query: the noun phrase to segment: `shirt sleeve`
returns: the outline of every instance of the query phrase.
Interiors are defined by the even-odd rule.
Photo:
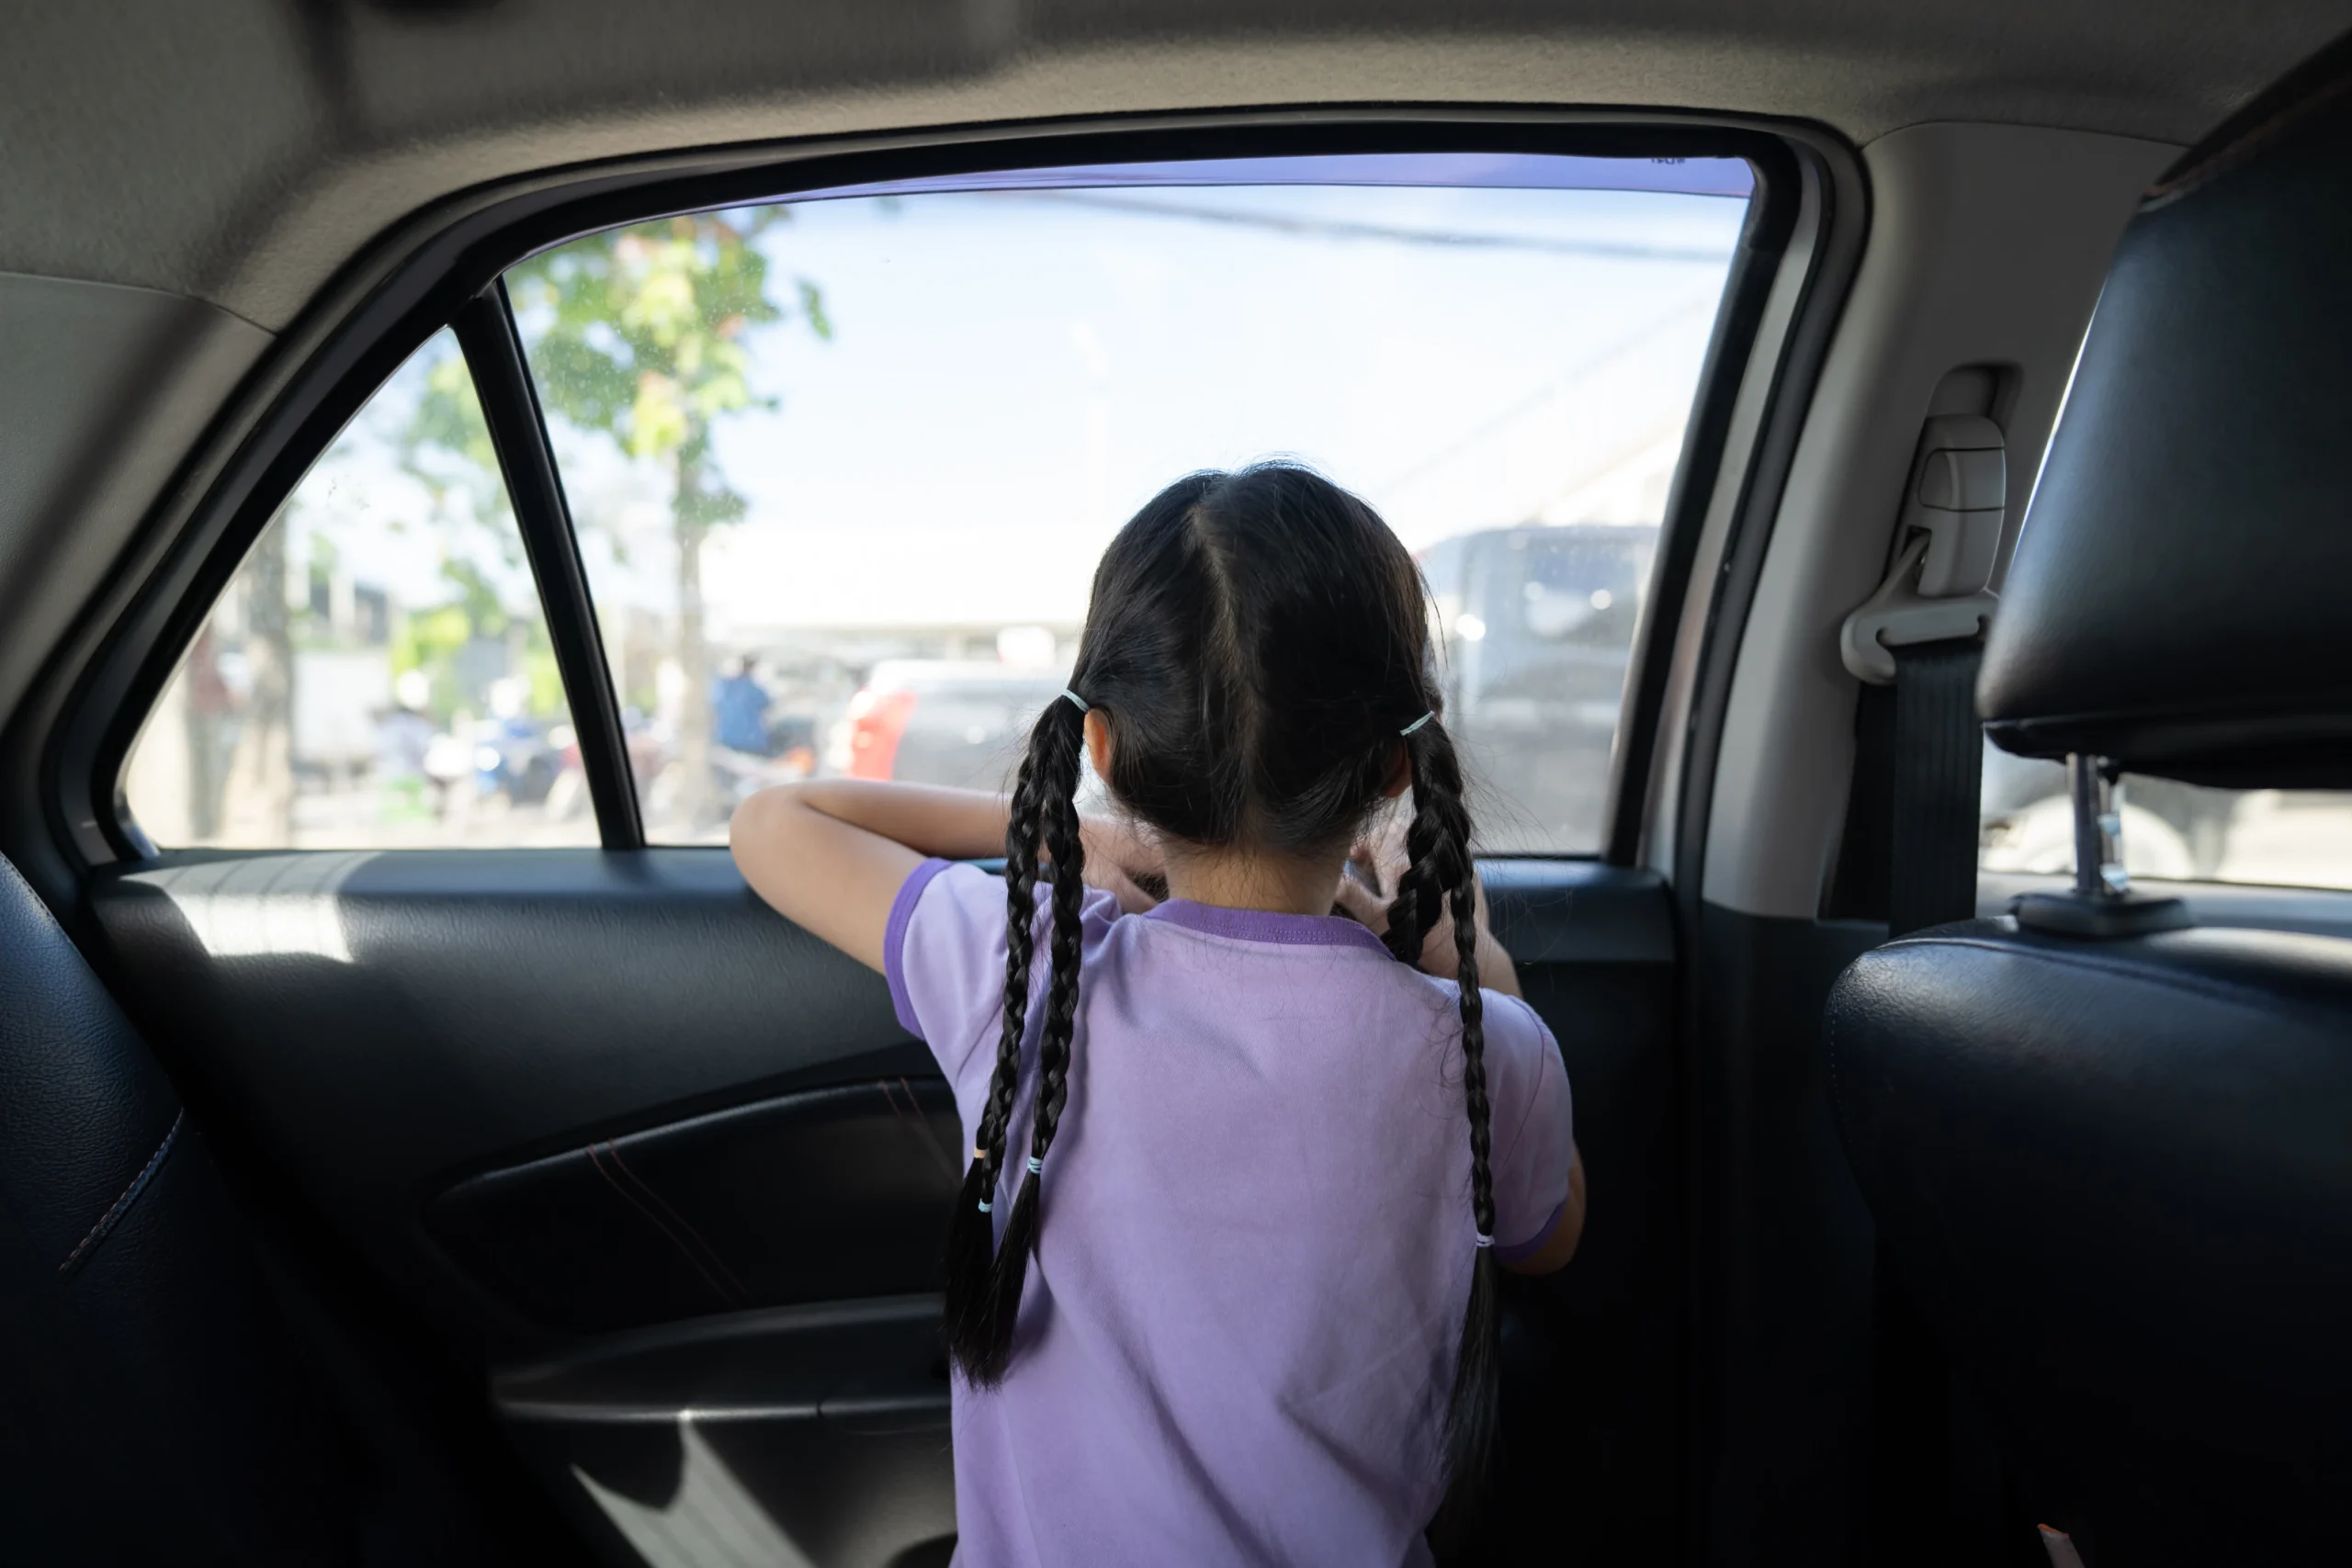
[[[1575,1153],[1572,1098],[1562,1055],[1551,1032],[1524,1001],[1489,993],[1487,1012],[1487,1062],[1490,1089],[1497,1258],[1509,1263],[1533,1255],[1553,1234],[1569,1195],[1569,1172]]]
[[[1008,943],[1006,886],[1002,879],[970,864],[933,858],[920,863],[896,895],[885,931],[885,973],[897,1018],[903,1027],[928,1044],[951,1084],[962,1090],[968,1072],[992,1067],[1001,1013]],[[1049,885],[1039,886],[1038,895],[1037,961],[1032,966],[1033,984],[1041,987],[1046,977]],[[1091,923],[1115,914],[1115,899],[1105,891],[1089,888],[1082,908]]]

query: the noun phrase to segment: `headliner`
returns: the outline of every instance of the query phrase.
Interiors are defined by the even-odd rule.
[[[828,133],[1086,114],[1289,103],[1490,103],[1693,108],[1814,119],[1861,143],[1909,123],[1959,119],[2052,126],[2186,143],[2352,22],[2352,0],[2107,0],[2063,5],[2033,0],[1503,0],[1477,8],[1433,0],[131,0],[107,7],[28,4],[12,8],[0,74],[0,269],[192,294],[271,330],[282,327],[371,236],[440,196],[498,177],[623,154]]]

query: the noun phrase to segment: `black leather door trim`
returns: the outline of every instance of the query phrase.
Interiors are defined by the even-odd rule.
[[[532,1322],[567,1333],[601,1333],[742,1309],[920,1292],[936,1284],[939,1242],[959,1179],[960,1127],[945,1082],[934,1074],[810,1090],[718,1111],[472,1177],[434,1198],[425,1209],[426,1228],[472,1280]]]
[[[948,1404],[947,1371],[939,1336],[939,1302],[933,1294],[909,1295],[737,1314],[600,1338],[561,1357],[503,1371],[492,1378],[492,1402],[509,1419],[594,1423],[671,1421],[689,1413],[695,1421],[865,1416],[884,1410],[934,1414],[944,1422]]]
[[[425,1201],[464,1178],[728,1107],[829,1085],[933,1074],[930,1054],[896,1024],[882,978],[765,909],[720,851],[471,850],[368,853],[181,853],[99,877],[91,893],[106,970],[165,1059],[218,1125],[245,1140],[474,1359],[494,1360],[548,1348],[548,1331],[472,1285],[424,1234]]]

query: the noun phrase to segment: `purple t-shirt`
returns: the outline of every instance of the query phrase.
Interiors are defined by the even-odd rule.
[[[1006,1379],[992,1392],[954,1382],[953,1418],[960,1563],[975,1568],[1013,1564],[1404,1564],[1428,1562],[1422,1533],[1442,1496],[1441,1428],[1474,1262],[1468,1124],[1462,1094],[1457,987],[1395,961],[1369,931],[1345,919],[1238,910],[1176,900],[1125,919],[1109,894],[1088,892],[1069,1101],[1044,1172],[1040,1224]],[[977,868],[930,860],[898,895],[885,935],[886,972],[900,1021],[929,1043],[953,1087],[969,1145],[994,1060],[1006,950],[1004,883]],[[1485,1017],[1498,1245],[1528,1253],[1548,1236],[1566,1199],[1573,1145],[1570,1094],[1557,1044],[1525,1003],[1487,991]],[[1046,966],[1042,910],[1029,1032],[997,1223],[1025,1164]]]

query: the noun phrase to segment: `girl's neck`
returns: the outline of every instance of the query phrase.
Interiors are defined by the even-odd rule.
[[[1283,913],[1326,915],[1331,913],[1345,852],[1312,857],[1229,849],[1170,852],[1166,867],[1170,897],[1206,905]]]

